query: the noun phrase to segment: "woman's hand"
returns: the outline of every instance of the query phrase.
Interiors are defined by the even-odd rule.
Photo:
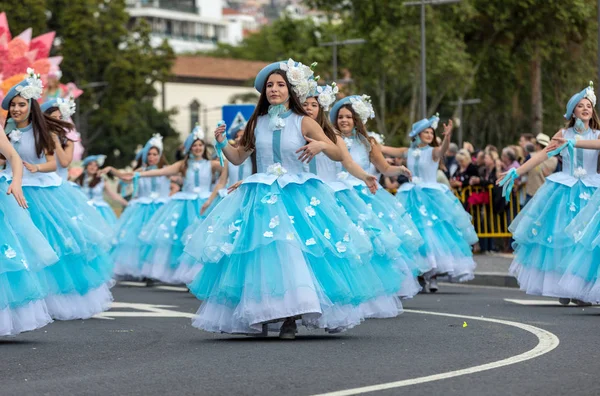
[[[132,181],[134,177],[134,173],[125,173],[119,178],[122,180],[126,182],[128,182]]]
[[[450,184],[453,188],[457,188],[462,187],[462,182],[457,180],[452,180],[451,179]]]
[[[412,174],[411,172],[406,166],[402,165],[398,167],[400,168],[402,174],[408,178],[410,180],[412,180]]]
[[[298,158],[301,162],[309,163],[316,155],[323,151],[324,147],[323,142],[317,141],[306,136],[304,137],[308,143],[304,146],[297,150],[296,153],[302,153]]]
[[[372,194],[376,194],[376,193],[378,189],[378,181],[376,177],[372,175],[366,174],[362,180],[364,181],[369,190]]]
[[[544,151],[548,153],[555,150],[567,142],[567,139],[560,137],[555,137],[551,140],[550,144],[546,147]]]
[[[37,173],[39,170],[39,166],[37,165],[32,164],[25,162],[23,162],[24,165],[27,170],[32,173]]]
[[[481,181],[480,177],[474,176],[469,179],[469,184],[470,186],[477,185],[481,183]]]
[[[113,167],[109,166],[106,167],[102,169],[98,172],[98,175],[101,176],[111,173],[114,169]]]
[[[446,137],[450,138],[452,134],[453,130],[453,123],[452,119],[450,119],[447,124],[443,124],[444,129],[443,133],[442,133],[444,137]]]
[[[243,180],[240,180],[232,185],[227,189],[227,193],[229,194],[231,193],[241,186],[243,182]]]
[[[23,208],[27,209],[28,205],[26,200],[23,194],[22,187],[20,183],[17,183],[13,180],[9,186],[7,191],[7,195],[13,195],[19,205]]]
[[[209,208],[212,203],[208,199],[202,206],[200,211],[200,215],[204,215],[205,211]]]
[[[226,139],[225,135],[226,125],[224,124],[222,125],[217,127],[214,132],[214,135],[217,142],[221,143]]]

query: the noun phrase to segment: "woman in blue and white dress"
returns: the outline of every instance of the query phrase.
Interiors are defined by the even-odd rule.
[[[352,160],[345,143],[339,134],[334,129],[325,113],[335,101],[337,92],[335,83],[331,86],[318,86],[315,91],[310,93],[303,106],[308,115],[319,124],[329,139],[336,143],[344,159],[340,162],[333,161],[321,152],[313,158],[300,158],[308,162],[308,170],[321,178],[335,193],[335,197],[356,226],[368,236],[373,246],[373,255],[371,263],[378,274],[384,286],[388,296],[414,297],[421,289],[407,263],[411,257],[402,257],[403,252],[400,248],[402,241],[382,222],[373,209],[366,204],[352,187],[338,180],[338,176],[344,176],[343,169],[358,180],[363,181],[373,195],[379,189],[378,178],[368,173]],[[390,300],[382,300],[388,303],[389,310],[378,309],[374,312],[377,317],[384,317],[394,311],[394,307]],[[394,167],[387,172],[404,173],[409,173],[405,167]],[[373,317],[369,312],[366,317]]]
[[[88,204],[92,205],[111,228],[115,228],[117,223],[117,218],[113,209],[104,198],[105,193],[112,199],[120,204],[124,207],[128,206],[128,202],[118,194],[111,190],[107,184],[106,184],[100,169],[104,164],[106,157],[105,155],[92,155],[85,158],[82,164],[84,171],[74,182],[81,187],[81,191],[88,199]]]
[[[4,130],[0,125],[0,152],[10,163],[11,168],[16,170],[9,185],[5,178],[0,178],[0,225],[1,229],[0,238],[0,336],[14,336],[22,332],[35,330],[44,326],[52,321],[45,302],[47,292],[34,273],[56,262],[58,258],[52,248],[33,223],[27,211],[27,204],[21,186],[23,170],[23,164],[20,158],[6,137]]]
[[[407,164],[413,175],[412,181],[401,186],[397,194],[397,198],[411,216],[425,242],[419,250],[419,260],[425,261],[431,269],[424,274],[425,283],[430,292],[438,291],[437,276],[447,277],[451,282],[461,282],[473,279],[476,265],[473,259],[472,246],[479,241],[471,221],[471,217],[464,209],[460,202],[448,187],[437,182],[437,172],[440,160],[448,148],[451,140],[453,124],[451,119],[444,128],[442,145],[438,145],[435,132],[440,118],[436,115],[414,123],[409,136],[412,140],[411,148],[386,148],[383,152],[396,156],[407,156]]]
[[[405,167],[392,166],[386,161],[376,140],[368,136],[365,125],[369,118],[374,118],[374,111],[369,97],[365,95],[361,96],[353,95],[342,99],[335,103],[329,115],[331,122],[340,133],[353,160],[365,171],[371,170],[371,164],[384,175],[395,176],[405,172]],[[394,232],[401,242],[399,250],[402,256],[406,261],[415,278],[430,269],[427,263],[417,259],[419,247],[423,244],[423,240],[409,214],[393,195],[379,185],[375,194],[371,194],[363,181],[347,174],[342,174],[340,178],[347,184],[354,188],[362,200],[376,213],[378,217],[389,230]]]
[[[75,184],[68,181],[68,168],[73,159],[74,147],[74,141],[67,136],[69,130],[60,130],[52,134],[55,145],[55,152],[54,154],[56,159],[57,173],[63,180],[63,182],[68,182],[75,186]],[[71,116],[75,113],[76,105],[73,99],[70,97],[65,99],[59,98],[54,98],[44,103],[40,106],[45,115],[62,121],[69,122]]]
[[[183,236],[186,229],[198,219],[203,218],[212,208],[213,203],[217,197],[219,189],[224,186],[227,176],[226,170],[220,166],[219,160],[209,160],[205,148],[205,142],[201,139],[202,131],[197,125],[184,143],[185,158],[172,164],[159,169],[141,171],[128,176],[123,179],[130,180],[137,177],[141,178],[182,175],[184,179],[182,190],[171,196],[167,203],[157,210],[150,220],[143,228],[140,234],[140,238],[143,243],[142,252],[142,266],[141,275],[146,278],[172,284],[184,283],[185,273],[177,272],[181,262],[180,258],[183,252],[184,244]],[[211,191],[212,176],[220,172],[220,179],[217,184],[217,188]]]
[[[516,276],[521,288],[529,294],[557,297],[562,304],[569,304],[571,298],[583,297],[587,300],[584,286],[568,275],[563,279],[568,267],[571,267],[568,273],[586,282],[592,278],[587,280],[584,267],[587,263],[574,261],[576,248],[573,236],[583,230],[593,219],[591,212],[595,212],[597,206],[585,212],[587,217],[581,214],[600,184],[600,177],[597,172],[598,151],[580,148],[587,141],[597,141],[600,136],[597,123],[592,123],[596,98],[591,83],[589,87],[574,95],[568,102],[565,117],[568,123],[566,128],[557,132],[553,139],[563,139],[569,143],[566,147],[555,150],[551,147],[535,155],[523,165],[502,175],[499,184],[506,184],[505,189],[509,188],[520,175],[525,174],[548,158],[549,152],[551,156],[559,152],[563,161],[563,170],[547,177],[545,182],[532,199],[512,222],[509,228],[515,241],[515,257],[509,271]],[[581,241],[584,246],[593,247],[594,232],[586,233],[586,238]],[[570,224],[569,232],[564,232]]]
[[[103,221],[98,215],[73,188],[67,187],[56,173],[56,163],[53,155],[54,145],[51,132],[66,128],[63,122],[43,115],[36,99],[42,95],[42,84],[39,76],[29,69],[27,78],[12,88],[2,101],[2,106],[8,113],[6,133],[16,150],[24,161],[23,190],[32,220],[58,256],[58,262],[41,270],[37,274],[47,293],[45,300],[50,313],[54,319],[67,320],[88,318],[109,308],[112,297],[109,289],[112,273],[112,264],[107,252],[112,237],[111,232],[103,228]],[[16,173],[10,164],[0,175],[10,181]]]
[[[115,233],[115,239],[110,253],[115,265],[114,274],[121,277],[129,276],[141,279],[143,263],[142,258],[144,245],[139,238],[144,226],[149,223],[153,216],[169,199],[170,181],[167,176],[154,176],[156,177],[137,178],[133,179],[133,199],[129,202],[127,207],[118,220]],[[161,169],[168,165],[163,153],[162,135],[156,134],[145,144],[140,154],[139,164],[136,168],[137,172]],[[111,167],[107,167],[102,171],[114,174],[118,177],[123,176],[121,172]]]
[[[316,122],[306,115],[301,105],[309,91],[304,91],[313,73],[311,69],[290,59],[286,62],[277,62],[264,67],[256,76],[255,87],[261,95],[257,106],[246,127],[244,136],[237,148],[228,145],[223,135],[226,127],[222,126],[215,131],[218,146],[230,162],[241,165],[250,155],[254,155],[257,173],[245,179],[239,188],[224,198],[218,206],[205,220],[186,246],[186,252],[198,259],[204,267],[188,286],[193,294],[203,302],[192,325],[203,330],[217,332],[266,335],[269,330],[278,331],[281,339],[294,339],[298,322],[308,327],[325,329],[329,332],[341,332],[359,324],[365,319],[364,306],[387,296],[379,278],[370,264],[371,244],[339,206],[330,189],[314,174],[305,172],[305,165],[298,157],[313,157],[322,151],[333,160],[341,160],[340,149],[329,140]]]

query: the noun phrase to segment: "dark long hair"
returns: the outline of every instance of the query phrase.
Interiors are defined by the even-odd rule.
[[[368,135],[364,124],[361,119],[353,109],[350,103],[341,106],[336,115],[336,120],[335,125],[338,130],[340,130],[338,123],[338,117],[340,109],[346,109],[350,111],[352,115],[354,126],[358,134],[363,137],[365,142],[369,142],[372,145],[376,145],[377,141],[373,138]]]
[[[267,88],[266,87],[269,77],[274,74],[280,75],[284,80],[288,89],[289,101],[289,107],[291,111],[299,115],[308,116],[294,92],[292,87],[287,78],[285,71],[277,69],[267,76],[257,105],[252,115],[248,121],[245,128],[244,135],[239,143],[247,151],[255,150],[255,135],[254,131],[259,117],[267,114],[270,104],[266,95]]]
[[[184,156],[183,163],[180,170],[180,171],[184,178],[187,172],[189,159],[191,158],[191,148],[194,144],[197,141],[201,141],[203,144],[205,148],[203,154],[202,153],[202,158],[206,160],[209,160],[207,151],[206,146],[207,148],[206,142],[202,139],[197,139],[192,142],[189,152]]]
[[[160,157],[159,161],[156,168],[160,169],[169,164],[163,152]],[[144,167],[144,165],[149,165],[144,163],[142,158],[140,155],[140,157],[137,161],[135,168],[136,169],[138,169]],[[160,154],[160,150],[157,147],[153,146],[147,151],[154,149],[158,151]]]
[[[87,164],[80,176],[75,179],[75,183],[83,187],[84,185],[85,179],[87,175]],[[98,174],[100,168],[98,165],[98,171],[91,181],[90,182],[88,187],[93,188],[100,183],[102,179],[101,178]]]
[[[57,119],[51,116],[51,114],[60,109],[57,107],[52,107],[43,112],[48,127],[51,132],[57,134],[62,147],[65,148],[69,141],[75,142],[76,141],[67,137],[67,133],[75,129],[75,127],[72,123]]]
[[[30,108],[28,120],[32,124],[35,140],[35,146],[38,157],[40,157],[45,153],[50,154],[54,154],[55,145],[51,135],[47,119],[42,112],[39,103],[35,100],[27,100],[30,104]],[[6,127],[8,121],[11,117],[9,110],[4,126]],[[8,136],[10,139],[10,132]]]
[[[323,130],[325,134],[333,143],[337,143],[337,137],[338,133],[337,132],[331,123],[323,108],[319,104],[319,109],[316,120],[317,122]]]

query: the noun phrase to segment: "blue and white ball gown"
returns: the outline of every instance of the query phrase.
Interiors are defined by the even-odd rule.
[[[437,182],[438,161],[433,160],[433,147],[427,146],[422,148],[414,147],[408,150],[407,166],[412,173],[412,182],[403,184],[397,194],[397,199],[406,209],[417,227],[425,242],[419,250],[419,260],[425,261],[430,269],[425,275],[427,277],[437,275],[447,276],[451,282],[460,282],[473,279],[476,265],[474,261],[471,246],[477,242],[478,238],[471,222],[471,217],[464,209],[462,205],[447,186]]]
[[[109,289],[112,275],[112,263],[107,253],[112,237],[111,231],[104,228],[105,224],[93,208],[89,206],[76,190],[66,186],[56,172],[46,173],[32,173],[24,168],[23,175],[23,191],[29,205],[29,212],[32,220],[58,256],[58,262],[41,270],[37,274],[47,293],[46,302],[49,312],[54,319],[67,320],[88,318],[109,308],[113,298]],[[20,129],[20,140],[11,142],[24,161],[33,164],[46,164],[45,154],[38,158],[35,147],[34,129],[30,126]],[[6,169],[0,174],[10,180],[13,176],[9,163]]]
[[[20,207],[12,196],[7,195],[8,184],[4,178],[0,178],[0,225],[1,229],[0,238],[0,336],[13,336],[22,332],[34,330],[44,326],[52,321],[45,302],[47,291],[42,285],[35,273],[50,265],[54,264],[59,259],[44,237],[32,222],[27,210]]]
[[[139,238],[144,226],[149,223],[153,216],[169,199],[170,187],[170,179],[166,176],[138,178],[134,180],[136,195],[129,203],[117,223],[113,245],[110,254],[115,266],[114,273],[118,276],[125,276],[142,277],[142,250],[145,246]],[[156,166],[150,166],[143,170],[149,170],[156,169]]]
[[[105,201],[104,196],[105,182],[103,178],[95,185],[91,188],[90,184],[91,180],[87,177],[84,177],[83,184],[80,189],[84,195],[88,197],[88,204],[95,208],[109,226],[113,228],[117,225],[117,218],[111,206]]]
[[[140,235],[140,239],[144,243],[142,259],[143,263],[142,276],[163,282],[173,284],[184,283],[185,279],[181,279],[181,275],[176,273],[180,265],[184,246],[184,233],[196,220],[201,218],[200,212],[203,205],[211,195],[211,187],[212,177],[211,160],[199,159],[201,160],[189,160],[188,166],[181,191],[173,195],[168,202],[159,209],[145,226]]]
[[[420,287],[408,264],[410,257],[402,257],[403,250],[401,248],[402,242],[394,232],[388,228],[373,210],[372,205],[368,206],[359,196],[354,188],[338,180],[338,176],[342,171],[342,164],[331,160],[325,154],[320,153],[309,164],[309,170],[317,175],[333,190],[338,203],[342,207],[361,233],[365,233],[370,239],[373,249],[371,264],[377,273],[388,296],[412,297],[420,291]],[[380,310],[375,311],[376,317],[384,317],[392,313],[392,309]],[[387,299],[388,307],[393,307]],[[371,314],[366,317],[373,317]]]
[[[377,216],[383,224],[399,238],[401,242],[399,250],[409,267],[415,278],[430,269],[423,260],[418,260],[419,247],[423,245],[423,239],[409,214],[393,195],[380,186],[375,195],[371,194],[364,182],[344,172],[339,178],[354,189],[358,195]],[[353,131],[352,135],[343,139],[352,158],[363,170],[367,171],[371,169],[370,153],[371,145],[362,136]]]
[[[568,149],[562,150],[563,170],[548,176],[542,186],[509,226],[516,244],[515,257],[509,271],[519,280],[520,288],[529,294],[553,297],[573,297],[572,292],[581,293],[577,282],[571,284],[570,280],[575,280],[568,276],[561,282],[568,265],[572,262],[576,248],[572,233],[582,231],[579,227],[587,221],[593,222],[592,216],[574,221],[576,217],[587,205],[600,183],[600,176],[597,172],[598,151],[575,148],[572,159]],[[590,129],[582,134],[577,134],[572,127],[562,131],[565,139],[581,139],[590,140],[599,138],[600,131]],[[584,246],[592,247],[592,234],[586,232],[586,239],[581,241]],[[576,265],[571,267],[570,275],[579,276],[579,269]],[[576,263],[582,265],[581,275],[585,273],[584,263]],[[568,233],[564,231],[569,224],[573,224]],[[596,210],[596,206],[591,207]]]
[[[220,201],[228,195],[228,188],[239,181],[243,180],[252,175],[252,162],[249,156],[241,165],[235,165],[230,162],[227,163],[228,168],[227,187],[223,188],[218,191],[218,197],[209,209],[215,208]],[[180,262],[176,274],[176,278],[186,284],[191,282],[195,278],[202,267],[202,263],[198,262],[195,258],[188,254],[184,251],[180,258]],[[193,222],[184,233],[184,245],[192,238],[191,237],[200,226],[204,218],[202,217]]]
[[[287,110],[281,117],[286,125],[281,129],[269,129],[269,115],[259,117],[255,131],[256,159],[258,173],[246,178],[238,189],[224,198],[217,207],[205,220],[186,246],[186,252],[204,264],[196,278],[188,286],[193,294],[203,302],[192,325],[206,331],[244,334],[261,332],[263,324],[282,321],[286,318],[297,317],[307,327],[325,329],[330,332],[339,332],[356,326],[364,319],[365,305],[387,296],[379,278],[370,265],[371,244],[344,212],[327,186],[313,174],[304,172],[304,164],[297,159],[296,150],[306,144],[301,129],[302,117]]]

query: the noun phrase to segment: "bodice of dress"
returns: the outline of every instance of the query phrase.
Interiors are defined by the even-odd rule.
[[[442,190],[446,190],[448,187],[437,182],[437,173],[439,166],[439,159],[434,161],[433,154],[433,146],[426,146],[424,147],[412,147],[408,150],[407,157],[407,168],[412,172],[412,181],[401,186],[400,191],[405,191],[411,189],[416,185],[422,188],[429,188]]]
[[[84,179],[83,186],[81,186],[81,191],[85,194],[89,201],[91,201],[96,204],[101,204],[105,203],[103,195],[105,183],[102,178],[93,188],[89,186],[90,181],[86,176]]]
[[[243,163],[239,165],[235,165],[230,162],[228,165],[228,177],[227,186],[230,186],[241,180],[242,180],[252,175],[252,162],[251,157],[248,157]]]
[[[364,138],[357,136],[354,131],[350,137],[344,137],[343,140],[354,162],[356,163],[364,170],[368,173],[371,167],[370,152],[371,148],[368,143]],[[349,174],[345,170],[341,178],[351,185],[365,184],[363,181]]]
[[[10,139],[11,143],[23,161],[35,165],[40,165],[47,162],[45,154],[38,156],[35,145],[35,137],[32,125],[13,131],[10,135]],[[44,187],[57,186],[62,183],[61,177],[55,172],[51,172],[47,173],[39,172],[32,173],[25,168],[23,170],[23,186],[31,186]],[[7,168],[0,174],[10,180],[12,179],[12,171],[10,163],[7,163]]]
[[[188,167],[185,176],[183,186],[181,191],[182,193],[191,194],[204,198],[208,198],[211,193],[212,173],[211,162],[204,159],[198,160],[190,160],[188,163]]]
[[[149,201],[165,200],[169,197],[170,191],[170,179],[166,176],[158,176],[156,177],[145,177],[138,180],[138,185],[137,196],[138,200],[151,200]],[[151,170],[157,167],[149,167],[144,170]]]
[[[63,181],[68,181],[68,168],[66,167],[62,167],[57,157],[56,159],[56,164],[57,168],[56,173],[60,176]]]
[[[571,152],[567,149],[563,149],[561,153],[563,161],[562,171],[553,174],[547,177],[548,180],[569,186],[573,186],[579,179],[587,186],[591,186],[600,187],[600,176],[597,172],[598,151],[579,148],[575,148],[573,158],[571,158]],[[600,135],[600,131],[589,129],[585,132],[581,134],[576,133],[573,128],[569,128],[563,131],[563,137],[568,140],[571,139],[577,140],[581,139],[588,140],[593,140],[598,139]]]
[[[272,131],[269,127],[269,115],[259,117],[255,131],[255,139],[257,170],[258,173],[267,173],[269,166],[278,163],[290,174],[297,174],[305,172],[304,165],[298,158],[297,150],[307,143],[302,133],[302,122],[303,116],[298,115],[289,110],[281,115],[285,123],[284,128]]]

